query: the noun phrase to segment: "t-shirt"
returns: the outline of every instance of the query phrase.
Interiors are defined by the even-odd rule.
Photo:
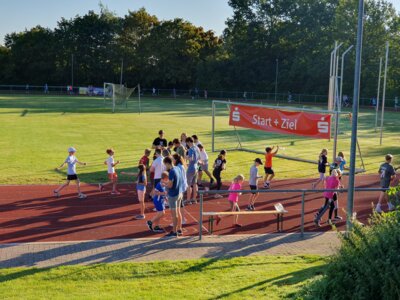
[[[256,186],[257,186],[258,181],[259,177],[258,173],[258,169],[256,165],[252,165],[251,169],[250,167],[250,172],[249,185]]]
[[[239,194],[235,192],[231,192],[233,193],[229,193],[228,200],[232,202],[238,202],[239,196]],[[229,190],[241,190],[241,184],[237,183],[232,183],[229,188]]]
[[[186,192],[187,188],[188,188],[187,177],[186,171],[183,165],[182,164],[178,164],[176,167],[178,168],[181,174],[182,178],[182,184],[180,188],[180,193],[182,193]]]
[[[200,151],[200,160],[206,163],[208,160],[208,155],[205,149],[202,150],[204,151]]]
[[[198,162],[200,158],[200,152],[198,147],[194,145],[188,150],[188,158],[189,162],[187,172],[190,173],[195,173],[198,168]]]
[[[175,151],[175,152],[181,156],[181,157],[185,157],[186,149],[181,145],[177,147]]]
[[[321,155],[318,162],[318,169],[319,173],[325,173],[326,171],[327,158],[326,155]]]
[[[115,173],[114,163],[114,159],[113,156],[109,156],[109,158],[107,160],[108,173],[111,174]]]
[[[217,171],[221,172],[223,169],[223,165],[226,164],[226,160],[224,159],[217,158],[215,161],[215,166],[214,170]]]
[[[162,139],[158,137],[153,141],[153,145],[156,146],[167,147],[167,141],[166,139]]]
[[[338,189],[340,185],[340,181],[338,177],[334,176],[330,176],[326,178],[325,184],[325,188],[328,189]],[[329,198],[327,199],[332,199],[334,194],[334,192],[328,192],[328,191],[323,193],[324,197]]]
[[[160,156],[153,161],[152,166],[154,169],[154,179],[160,179],[163,172],[164,170],[165,172],[165,167],[163,163],[163,158],[164,157]]]
[[[183,188],[182,187],[183,181],[182,183],[183,178],[182,177],[181,170],[176,166],[170,170],[169,173],[169,180],[172,181],[172,185],[168,190],[168,196],[170,197],[174,197],[178,196]]]
[[[163,203],[165,198],[165,195],[154,195],[153,197],[153,201],[156,202],[158,202]],[[166,189],[165,188],[160,181],[156,186],[155,189],[156,190],[162,193],[165,192]]]
[[[266,153],[265,156],[265,167],[268,168],[272,168],[272,158],[276,155],[270,152],[268,153]]]
[[[75,175],[76,173],[76,168],[77,158],[73,155],[66,157],[65,164],[66,162],[68,167],[67,174],[70,175]]]
[[[344,166],[346,163],[346,162],[344,158],[340,156],[338,156],[335,160],[338,167],[342,172],[344,170]]]
[[[149,165],[149,158],[145,155],[139,160],[139,164],[142,164],[146,166],[147,169]]]
[[[382,187],[389,187],[391,179],[392,176],[395,175],[395,171],[393,166],[390,164],[386,162],[382,164],[379,169],[380,177],[380,183]]]

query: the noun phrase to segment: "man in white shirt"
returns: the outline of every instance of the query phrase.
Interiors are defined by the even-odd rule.
[[[162,174],[165,170],[165,167],[163,163],[163,157],[161,153],[161,149],[156,149],[155,152],[155,157],[156,157],[152,164],[149,171],[154,173],[154,185],[153,189],[161,180]]]

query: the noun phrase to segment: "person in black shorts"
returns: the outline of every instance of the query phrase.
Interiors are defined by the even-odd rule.
[[[385,189],[389,188],[392,181],[396,183],[398,182],[396,171],[392,164],[393,157],[390,153],[385,156],[385,163],[381,164],[378,172],[380,175],[380,186]],[[380,194],[378,202],[375,209],[376,212],[381,213],[382,211],[381,206],[381,202],[385,199],[388,203],[388,207],[389,211],[394,210],[395,206],[391,203],[388,200],[386,191],[381,191]]]
[[[225,150],[221,150],[221,151],[214,163],[214,166],[213,175],[216,180],[216,188],[217,190],[221,190],[222,185],[221,172],[226,169],[226,162],[225,155],[226,157],[226,152]],[[223,197],[219,194],[215,194],[214,198],[221,198]]]

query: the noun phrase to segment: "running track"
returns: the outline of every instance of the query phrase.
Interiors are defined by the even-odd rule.
[[[89,197],[83,200],[76,198],[76,187],[72,185],[64,190],[60,198],[53,198],[52,193],[56,186],[46,185],[18,185],[14,186],[0,186],[0,243],[60,241],[71,241],[160,237],[164,234],[155,234],[149,231],[144,220],[134,220],[133,217],[140,212],[134,185],[120,185],[121,196],[111,196],[109,191],[99,192],[96,185],[83,185],[83,192]],[[300,232],[301,194],[283,193],[261,194],[256,205],[256,210],[264,210],[273,209],[273,204],[281,202],[289,213],[284,216],[284,232]],[[239,221],[244,227],[237,229],[232,227],[232,217],[224,218],[220,225],[214,228],[214,234],[218,235],[229,234],[245,234],[272,233],[276,232],[275,216],[271,215],[239,216]],[[305,211],[305,231],[326,231],[332,228],[325,224],[320,228],[316,228],[312,222],[315,211],[322,205],[324,201],[321,193],[306,194]],[[356,196],[354,210],[357,211],[359,220],[365,223],[372,210],[371,202],[376,202],[379,192],[357,192]],[[187,223],[184,227],[184,235],[198,235],[199,204],[184,207]],[[311,184],[315,179],[298,179],[294,180],[277,180],[272,182],[272,189],[295,189],[310,188]],[[229,204],[225,198],[217,199],[205,196],[204,211],[222,211],[229,209]],[[357,187],[379,187],[377,175],[357,175],[356,180]],[[168,210],[162,225],[167,232],[170,228],[171,219]],[[339,207],[346,208],[347,193],[339,194]],[[152,203],[146,202],[147,207],[146,218],[150,219],[154,215]],[[239,200],[240,208],[245,209],[249,195],[242,195]],[[346,225],[344,220],[336,224],[339,230],[343,230]],[[207,235],[207,219],[203,220],[203,233]],[[342,182],[347,185],[347,176]],[[340,214],[344,217],[344,213],[340,208]],[[226,184],[222,189],[228,189]]]

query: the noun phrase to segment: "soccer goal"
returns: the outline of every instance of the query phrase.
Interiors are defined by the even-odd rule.
[[[336,158],[338,151],[349,153],[351,130],[351,123],[349,119],[349,113],[337,111],[324,110],[304,107],[289,107],[253,104],[215,100],[212,104],[212,151],[216,152],[223,149],[250,152],[264,155],[266,146],[279,145],[280,149],[277,157],[308,163],[317,163],[319,153],[324,148],[329,150],[329,157]],[[361,163],[358,173],[365,171],[360,149],[359,147],[358,159]],[[337,128],[334,120],[339,120]]]
[[[128,102],[130,97],[137,91],[138,99],[139,113],[141,113],[141,107],[140,88],[140,84],[139,84],[132,88],[129,88],[124,85],[111,83],[104,83],[104,91],[103,95],[104,99],[104,104],[106,104],[106,100],[110,98],[112,105],[112,112],[114,113],[117,106],[125,108],[128,108]]]

